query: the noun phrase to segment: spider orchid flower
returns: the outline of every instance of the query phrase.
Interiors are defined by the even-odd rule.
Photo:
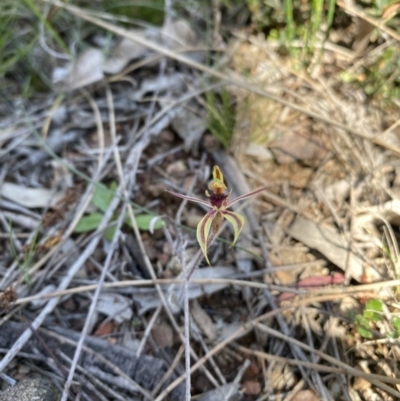
[[[230,201],[229,198],[231,191],[226,194],[227,188],[224,182],[223,174],[218,166],[214,166],[213,171],[213,180],[209,183],[208,187],[211,192],[206,191],[207,201],[173,192],[168,191],[175,196],[204,205],[211,209],[207,213],[201,220],[197,227],[197,239],[204,256],[208,264],[210,264],[207,254],[208,247],[210,244],[210,232],[216,236],[225,218],[233,227],[234,231],[234,238],[231,247],[235,244],[245,223],[244,216],[226,209],[240,201],[246,199],[266,189],[265,187],[256,190],[237,197]]]

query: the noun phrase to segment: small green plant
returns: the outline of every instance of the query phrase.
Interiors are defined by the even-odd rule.
[[[397,99],[400,95],[400,75],[399,71],[400,61],[400,53],[398,49],[392,46],[388,48],[381,53],[371,58],[371,61],[365,64],[356,72],[350,72],[344,71],[339,75],[339,79],[343,82],[352,83],[363,89],[366,95],[373,97],[382,102],[383,106],[391,103],[393,99]]]
[[[107,12],[116,16],[121,16],[139,21],[145,21],[151,24],[158,25],[158,26],[162,25],[164,18],[164,0],[142,1],[138,1],[136,0],[128,2],[124,1],[106,0],[101,0],[97,6],[104,9]]]
[[[400,336],[400,318],[398,317],[394,317],[391,322],[393,327],[393,330],[390,332],[386,333],[386,336],[389,338],[399,338]]]
[[[96,230],[102,221],[104,214],[107,210],[112,200],[117,186],[116,182],[112,182],[108,188],[102,185],[98,185],[92,199],[92,203],[96,210],[82,217],[75,228],[74,233],[83,233]],[[152,229],[159,229],[163,227],[163,220],[151,214],[140,214],[135,216],[136,223],[139,229],[144,231],[148,231]],[[116,228],[114,224],[105,231],[104,236],[110,242],[114,236]],[[127,214],[124,219],[124,223],[132,228],[132,222]],[[115,221],[116,217],[112,219]]]
[[[207,119],[207,126],[212,135],[217,138],[226,150],[229,148],[233,136],[235,121],[235,112],[234,105],[227,89],[222,87],[219,100],[218,97],[213,91],[206,92],[206,105],[208,114]]]
[[[369,339],[373,338],[373,333],[371,327],[374,324],[382,320],[383,302],[377,299],[368,300],[366,304],[362,314],[356,314],[354,318],[354,322],[356,325],[356,331],[364,338]]]
[[[29,97],[37,92],[48,91],[52,84],[49,75],[50,64],[45,63],[38,45],[39,39],[42,34],[40,27],[43,26],[44,33],[49,47],[69,54],[69,48],[58,32],[60,28],[58,21],[59,12],[53,12],[48,15],[44,13],[45,5],[31,0],[5,0],[0,2],[0,95],[6,99],[15,96]]]
[[[353,320],[356,326],[356,330],[363,338],[368,339],[372,339],[374,336],[372,328],[377,323],[383,320],[383,308],[384,304],[382,300],[376,299],[372,299],[367,302],[365,306],[362,314],[356,314],[353,316]],[[391,320],[391,325],[393,329],[389,332],[386,332],[385,335],[388,338],[400,338],[400,317],[393,317]]]
[[[275,1],[261,0],[247,0],[247,4],[251,14],[253,24],[257,30],[266,33],[270,39],[279,40],[292,56],[303,64],[309,64],[316,53],[316,43],[321,37],[325,40],[333,23],[335,12],[335,0],[312,0],[308,2],[304,2],[297,0],[279,0]],[[293,42],[297,40],[301,42],[302,46],[293,46]]]

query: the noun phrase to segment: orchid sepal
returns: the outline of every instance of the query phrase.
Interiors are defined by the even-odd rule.
[[[201,204],[209,208],[211,208],[209,202],[193,197],[188,196],[178,193],[172,191],[166,190],[166,192],[168,192],[180,198],[197,203]]]
[[[269,187],[262,187],[260,188],[235,198],[226,205],[227,209],[228,208],[240,201],[247,199],[258,193],[263,191],[267,189]]]
[[[241,215],[232,211],[224,210],[225,211],[221,211],[221,213],[226,220],[232,225],[234,232],[234,239],[230,246],[230,248],[235,245],[242,230],[244,226],[245,222],[245,218]]]
[[[208,247],[209,237],[213,222],[218,212],[216,209],[211,210],[202,218],[197,227],[196,234],[198,242],[205,258],[208,264],[210,264],[207,253]]]

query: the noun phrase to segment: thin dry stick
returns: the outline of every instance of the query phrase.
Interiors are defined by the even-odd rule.
[[[152,329],[162,309],[162,305],[160,305],[156,310],[147,325],[145,331],[141,340],[138,348],[136,352],[136,357],[139,358],[145,347],[147,340],[150,335]]]
[[[242,377],[247,369],[250,365],[250,360],[246,359],[245,361],[240,368],[238,373],[235,378],[227,394],[225,394],[224,399],[223,401],[228,401],[232,394],[234,388],[239,385],[239,383],[242,378]]]
[[[338,300],[349,295],[353,295],[363,297],[376,297],[378,292],[384,289],[400,286],[400,280],[392,280],[370,284],[348,287],[333,287],[311,288],[306,290],[270,284],[240,280],[221,278],[203,279],[197,278],[193,278],[190,283],[203,285],[210,284],[222,284],[234,286],[248,286],[252,288],[263,289],[267,289],[279,292],[288,292],[299,295],[305,296],[309,302],[318,302],[320,298],[314,298],[320,295],[328,300]],[[139,280],[130,280],[107,283],[103,284],[103,288],[117,288],[132,287],[164,285],[169,286],[172,284],[182,284],[182,280],[178,278],[176,279],[161,279]],[[98,284],[91,284],[45,294],[38,294],[18,299],[14,305],[21,305],[36,300],[52,298],[95,290]]]
[[[220,0],[212,0],[212,8],[213,26],[212,35],[213,47],[216,48],[222,48],[223,46],[223,40],[220,34],[221,20]]]
[[[261,351],[253,350],[237,344],[231,344],[234,348],[245,354],[259,357],[267,361],[274,361],[279,363],[292,365],[295,366],[303,366],[309,369],[314,369],[323,372],[338,374],[346,373],[344,369],[319,364],[307,361],[304,361],[282,357],[271,354]]]
[[[191,362],[190,358],[191,356],[190,333],[190,318],[189,303],[188,284],[189,280],[186,276],[184,279],[184,328],[185,350],[185,369],[186,377],[185,400],[187,401],[191,401],[191,374],[190,370]],[[185,258],[184,254],[182,258]]]
[[[190,366],[191,362],[190,358],[191,356],[190,333],[190,320],[188,283],[189,279],[184,275],[183,282],[184,308],[184,329],[185,351],[185,367],[186,377],[185,400],[190,401],[191,397],[191,381]],[[176,223],[178,226],[180,219],[181,215],[186,204],[187,200],[184,199],[179,208],[176,215]],[[187,270],[186,269],[186,257],[185,252],[180,252],[180,257],[182,265],[183,271]],[[195,185],[196,181],[196,177],[192,181],[191,185],[189,189],[189,194]]]
[[[87,100],[90,105],[91,106],[95,116],[96,125],[98,134],[99,150],[100,150],[98,158],[98,164],[101,165],[103,164],[104,152],[105,144],[104,131],[104,127],[103,127],[101,114],[99,108],[97,104],[91,95],[84,89],[83,88],[82,92],[84,96]],[[116,140],[114,143],[116,147]],[[110,123],[111,125],[111,120]]]
[[[156,396],[159,391],[165,382],[171,375],[179,363],[180,358],[181,358],[184,353],[185,348],[183,344],[179,349],[171,365],[168,369],[164,376],[162,378],[152,392],[152,396]]]
[[[191,351],[190,340],[190,322],[189,299],[188,286],[191,276],[201,262],[204,255],[200,249],[196,254],[196,255],[189,267],[185,267],[183,270],[183,291],[181,291],[179,296],[175,299],[173,307],[178,307],[181,302],[183,296],[184,311],[185,341],[185,361],[186,383],[186,401],[190,401],[191,397],[190,390],[190,378],[191,374],[190,365],[190,355]],[[223,226],[218,232],[211,235],[207,246],[209,247],[223,229]],[[183,266],[186,266],[184,259],[183,261]],[[184,254],[182,254],[183,258],[184,258]],[[170,293],[171,296],[174,293]],[[171,301],[171,298],[168,299]]]

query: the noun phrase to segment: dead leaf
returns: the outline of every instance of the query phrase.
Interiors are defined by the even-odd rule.
[[[170,347],[170,349],[173,345],[173,331],[171,327],[171,326],[166,323],[162,323],[154,326],[151,332],[154,340],[159,347],[161,348]]]
[[[177,134],[184,140],[184,145],[185,151],[192,151],[196,152],[201,138],[203,134],[207,128],[207,122],[206,118],[202,118],[197,114],[190,110],[185,108],[182,108],[172,122],[172,127]]]
[[[274,369],[270,372],[270,383],[272,387],[276,390],[283,390],[288,389],[294,385],[297,381],[293,371],[291,367],[287,365],[280,364],[276,364]]]
[[[371,382],[366,379],[361,377],[357,377],[354,381],[353,388],[358,391],[364,391],[369,388],[371,387]]]
[[[228,399],[231,400],[236,400],[235,396],[237,396],[239,392],[239,383],[228,383],[217,388],[204,393],[200,395],[196,396],[196,401],[219,401],[224,400],[224,396],[227,394],[231,394],[232,396]]]
[[[90,48],[80,55],[75,62],[71,62],[63,67],[57,67],[53,72],[53,82],[62,84],[64,90],[69,91],[86,86],[99,81],[104,77],[103,69],[104,55],[102,50],[94,48]]]
[[[310,134],[305,131],[300,131],[284,130],[277,135],[276,139],[270,141],[268,146],[279,164],[286,164],[301,161],[306,161],[313,162],[321,160],[326,156],[327,150],[324,148],[322,139],[319,136]]]
[[[30,305],[33,309],[37,309],[43,307],[48,302],[48,298],[37,298],[39,299],[32,300],[30,304]],[[46,295],[56,291],[57,287],[53,284],[49,284],[42,288],[40,292],[35,295]]]
[[[258,160],[263,161],[273,160],[273,155],[271,151],[267,148],[266,147],[259,144],[254,143],[250,143],[247,147],[245,151],[245,155],[251,157],[257,158]]]
[[[133,313],[130,305],[130,301],[125,297],[119,294],[110,293],[106,294],[100,294],[98,302],[96,306],[96,311],[104,314],[109,317],[114,319],[118,324],[131,319]]]
[[[386,7],[382,15],[382,18],[385,22],[386,23],[398,13],[400,8],[400,3],[398,2],[394,4],[392,4]]]
[[[261,386],[259,382],[253,381],[245,381],[242,386],[242,390],[244,394],[249,395],[257,396],[261,391]]]
[[[198,301],[194,300],[191,306],[191,310],[193,318],[203,333],[210,341],[214,341],[217,337],[218,332],[216,327],[214,323],[210,317],[201,307]]]
[[[112,320],[108,320],[106,321],[101,323],[97,328],[93,335],[98,337],[105,336],[111,334],[114,330],[114,323]]]
[[[350,277],[361,283],[366,272],[363,260],[349,249],[349,244],[342,235],[341,235],[332,227],[316,223],[299,215],[289,229],[289,235],[301,242],[310,248],[317,250],[333,263],[345,272],[346,277]],[[375,281],[380,277],[377,271],[371,267],[368,267],[368,272]]]
[[[186,172],[187,174],[187,168],[185,164],[182,160],[176,160],[167,166],[166,171],[168,174],[173,176],[174,177],[182,177]]]
[[[161,32],[164,38],[164,42],[169,45],[170,49],[179,50],[183,48],[192,47],[197,44],[197,37],[196,33],[191,26],[188,21],[180,19],[182,20],[177,20],[171,23],[167,20],[165,25],[163,27]]]
[[[44,188],[31,188],[16,184],[12,183],[4,182],[0,187],[0,195],[28,208],[45,208],[55,204],[62,198],[62,194],[57,193],[53,190],[48,189]]]
[[[112,49],[110,57],[103,63],[102,69],[105,73],[112,74],[117,74],[122,71],[122,69],[128,65],[131,60],[138,59],[144,57],[148,51],[146,48],[138,44],[127,38],[123,38],[117,46],[113,49]],[[136,34],[134,35],[140,38],[146,38],[146,33],[142,30],[130,30],[130,32]]]
[[[366,242],[371,241],[372,236],[375,236],[376,245],[382,246],[381,235],[375,226],[382,225],[385,220],[396,226],[400,225],[400,199],[394,199],[383,204],[360,209],[357,211],[357,215],[353,218],[352,225],[352,231],[355,238]]]
[[[351,187],[349,180],[344,179],[342,180],[336,181],[335,183],[327,187],[323,190],[327,200],[339,202],[344,200],[349,196]]]
[[[292,399],[292,401],[320,401],[320,399],[313,391],[309,390],[302,390],[297,393],[296,393]]]
[[[158,75],[158,76],[143,80],[141,84],[139,89],[135,91],[132,95],[132,99],[135,101],[143,100],[142,99],[145,95],[150,92],[160,92],[164,91],[177,92],[181,92],[183,89],[183,77],[177,73],[173,73],[168,75],[166,74]],[[167,108],[171,106],[171,99],[160,98],[158,102],[161,107],[167,107]]]

